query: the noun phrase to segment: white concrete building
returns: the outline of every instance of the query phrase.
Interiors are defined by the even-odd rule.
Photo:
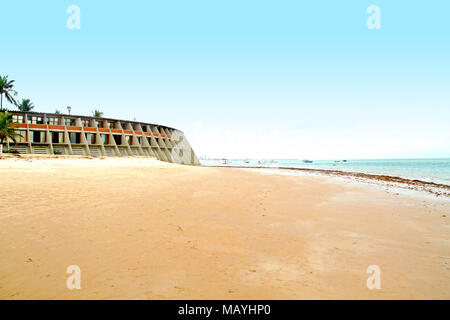
[[[3,142],[3,150],[14,149],[23,154],[53,154],[99,156],[142,156],[153,157],[159,160],[168,162],[191,165],[200,165],[198,158],[182,131],[165,126],[135,121],[128,121],[108,118],[31,112],[7,111],[12,115],[16,132],[20,134],[16,139],[16,145],[10,140]]]

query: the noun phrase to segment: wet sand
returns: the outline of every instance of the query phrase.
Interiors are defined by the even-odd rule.
[[[7,156],[0,160],[0,299],[420,299],[450,299],[450,202],[440,197],[401,194],[356,181],[344,181],[333,176],[270,174],[254,170],[181,166],[142,158],[116,158],[104,159],[17,157]],[[369,290],[366,285],[368,265],[379,265],[381,272],[381,290]],[[81,290],[68,290],[66,267],[77,264],[81,270]]]

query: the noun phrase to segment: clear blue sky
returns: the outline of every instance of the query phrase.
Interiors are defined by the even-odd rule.
[[[16,1],[2,2],[0,14],[2,33],[0,48],[0,72],[14,79],[21,98],[31,98],[38,111],[52,111],[71,105],[75,114],[89,114],[95,108],[102,110],[106,116],[165,124],[183,130],[199,155],[247,158],[309,158],[313,159],[415,157],[450,157],[450,2],[446,0],[414,1],[349,0],[345,1],[228,1],[81,1]],[[66,27],[67,7],[74,4],[81,8],[81,30],[70,30]],[[374,4],[381,8],[381,30],[369,30],[366,25],[368,6]]]

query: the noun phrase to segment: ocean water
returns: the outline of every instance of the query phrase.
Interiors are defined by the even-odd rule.
[[[341,161],[337,162],[333,160],[318,160],[311,163],[305,163],[301,160],[291,159],[272,159],[268,160],[242,159],[237,159],[229,160],[225,165],[224,160],[201,160],[201,163],[206,166],[225,166],[266,167],[275,168],[279,167],[290,168],[306,168],[336,170],[361,173],[385,175],[411,179],[415,179],[443,184],[450,185],[450,158],[443,158],[439,159],[374,159]]]

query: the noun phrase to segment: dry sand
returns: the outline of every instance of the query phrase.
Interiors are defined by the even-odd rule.
[[[450,202],[446,199],[390,192],[369,184],[347,181],[334,177],[276,174],[240,169],[192,167],[169,164],[147,159],[46,159],[8,157],[0,161],[0,299],[332,299],[412,299],[425,298],[450,299]],[[81,269],[81,290],[67,290],[66,285],[66,267],[77,264]],[[378,265],[381,270],[381,290],[369,290],[366,286],[368,265]]]

